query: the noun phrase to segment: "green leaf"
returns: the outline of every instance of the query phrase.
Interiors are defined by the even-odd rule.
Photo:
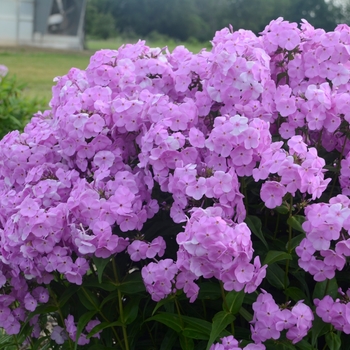
[[[117,289],[126,294],[134,294],[145,291],[145,288],[141,274],[138,270],[137,272],[133,272],[133,273],[128,275],[124,281],[117,285]]]
[[[339,335],[333,332],[329,332],[331,333],[327,333],[325,337],[327,345],[328,345],[329,349],[330,350],[339,350],[341,346],[341,340]]]
[[[196,339],[201,340],[208,340],[209,338],[209,333],[204,333],[200,332],[196,329],[189,327],[185,327],[182,333],[186,338]]]
[[[253,317],[254,316],[243,307],[241,307],[239,311],[239,314],[248,322],[252,321]]]
[[[313,299],[317,298],[318,299],[323,299],[323,298],[326,294],[329,295],[335,299],[338,295],[338,286],[336,278],[334,277],[333,279],[327,280],[321,282],[317,282],[313,293]]]
[[[79,289],[79,286],[72,284],[70,284],[61,296],[58,301],[59,307],[62,308],[71,298]]]
[[[284,270],[280,269],[282,268],[276,264],[272,264],[268,266],[267,270],[266,277],[269,283],[273,286],[279,289],[284,289],[285,287],[285,274]],[[287,281],[287,287],[289,284],[289,280],[287,277],[286,283]]]
[[[220,287],[218,283],[206,282],[204,282],[199,284],[200,290],[199,289],[198,299],[200,300],[205,299],[209,299],[213,300],[217,299],[221,297],[221,291]]]
[[[35,311],[31,312],[28,317],[27,320],[28,321],[33,317],[38,314],[47,314],[52,313],[58,310],[57,306],[48,304],[43,304],[36,307]]]
[[[133,297],[127,304],[123,310],[123,312],[124,320],[121,320],[123,324],[127,325],[133,322],[136,318],[138,313],[140,300],[141,300],[141,297]]]
[[[154,315],[158,309],[168,303],[172,300],[173,300],[174,296],[172,295],[169,296],[163,299],[158,302],[157,303],[152,313],[152,315]]]
[[[244,290],[242,290],[239,292],[237,292],[233,290],[233,291],[228,292],[225,298],[228,309],[227,311],[234,315],[238,313],[242,305],[245,295]],[[223,305],[223,309],[225,309],[225,305]]]
[[[93,262],[95,266],[97,271],[98,279],[99,283],[102,283],[102,279],[103,273],[105,268],[111,260],[111,258],[100,258],[93,256]]]
[[[122,323],[118,320],[119,321],[111,322],[103,322],[97,325],[88,333],[87,338],[91,338],[92,336],[105,329],[117,326],[120,327],[122,327]]]
[[[225,311],[219,311],[214,317],[212,323],[212,328],[210,333],[210,337],[206,349],[209,350],[209,349],[214,342],[221,333],[230,323],[234,321],[235,317],[230,313]]]
[[[179,337],[180,343],[182,350],[193,350],[194,348],[194,343],[192,339],[186,337],[182,334],[180,334]]]
[[[84,281],[84,287],[86,287],[99,288],[109,292],[115,291],[117,289],[117,285],[114,283],[110,281],[106,281],[101,283],[95,280],[87,280],[89,281]]]
[[[268,264],[266,265],[270,265],[278,261],[285,260],[291,260],[292,258],[293,257],[289,254],[285,252],[281,251],[272,251],[272,250],[268,252],[263,262],[263,265]]]
[[[307,298],[305,293],[300,289],[296,287],[288,287],[290,288],[286,288],[284,292],[286,296],[290,297],[292,300],[296,302],[300,300],[306,300]]]
[[[98,297],[94,294],[88,289],[83,287],[81,287],[77,293],[79,297],[79,300],[87,310],[99,310],[99,301]]]
[[[95,344],[91,346],[87,349],[90,350],[114,350],[117,348],[113,347],[107,347],[100,344]]]
[[[289,208],[284,204],[283,204],[273,209],[275,210],[279,213],[283,215],[288,214],[289,212]]]
[[[287,224],[291,226],[294,229],[300,232],[305,233],[305,232],[302,227],[303,222],[304,224],[305,218],[306,217],[299,215],[295,215],[290,217],[287,219]]]
[[[316,349],[308,342],[304,339],[303,339],[297,343],[296,346],[298,349],[303,350],[318,350]]]
[[[303,234],[299,234],[291,239],[290,243],[287,242],[286,247],[287,251],[289,249],[291,249],[291,251],[295,249],[305,237],[307,235]]]
[[[156,321],[164,324],[178,333],[179,333],[183,330],[183,326],[182,326],[180,321],[178,315],[174,314],[164,313],[158,313],[158,314],[151,317],[144,321],[147,322],[152,321]]]
[[[171,329],[168,329],[163,338],[160,348],[160,350],[171,350],[174,348],[174,344],[175,344],[178,338],[178,334]]]
[[[316,315],[314,320],[312,324],[311,333],[311,340],[312,346],[316,347],[317,349],[317,342],[318,338],[325,334],[329,331],[330,327],[330,325],[323,322],[321,318],[320,318]]]
[[[245,221],[252,233],[260,239],[267,249],[269,249],[267,242],[263,234],[262,229],[262,224],[260,219],[256,216],[251,215],[247,215]]]
[[[76,338],[75,343],[74,350],[76,350],[78,345],[78,340],[84,328],[87,324],[94,316],[97,312],[97,310],[93,310],[95,311],[90,311],[82,315],[79,319],[77,326]]]
[[[205,320],[193,317],[182,315],[181,318],[183,320],[185,327],[197,330],[197,332],[204,333],[209,335],[211,331],[212,327],[212,324],[209,322]]]
[[[118,291],[115,291],[111,293],[104,299],[103,300],[100,305],[100,309],[102,309],[105,304],[112,300],[113,302],[112,304],[117,302],[118,300],[118,295],[119,297]]]

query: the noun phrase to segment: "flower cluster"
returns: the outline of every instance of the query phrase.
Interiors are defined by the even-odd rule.
[[[306,220],[303,224],[303,228],[306,233],[306,237],[301,241],[300,245],[296,248],[296,252],[299,257],[299,266],[314,276],[315,281],[321,281],[334,278],[336,269],[341,271],[346,264],[346,260],[350,255],[350,239],[346,233],[350,228],[350,200],[347,196],[339,195],[330,199],[330,203],[317,203],[309,205],[305,208]]]
[[[300,266],[320,281],[333,277],[336,270],[342,270],[350,253],[349,232],[350,145],[348,141],[350,88],[350,28],[342,24],[330,33],[315,29],[304,20],[300,27],[279,18],[268,25],[259,37],[249,31],[224,29],[215,33],[212,50],[193,54],[181,45],[171,53],[166,49],[150,49],[143,41],[114,50],[100,50],[93,55],[86,70],[72,68],[66,76],[56,78],[49,110],[37,113],[22,133],[10,132],[0,143],[0,288],[1,327],[9,334],[17,334],[28,313],[48,300],[46,288],[54,279],[82,285],[94,258],[110,258],[126,252],[130,262],[139,264],[146,288],[155,302],[181,289],[193,303],[199,291],[197,279],[217,278],[227,291],[254,292],[266,276],[266,268],[254,252],[250,229],[245,222],[249,203],[245,179],[256,185],[261,202],[257,212],[264,206],[269,209],[277,208],[288,198],[295,198],[294,206],[290,204],[290,215],[299,201],[305,209],[306,221],[302,226],[307,235],[296,250]],[[263,292],[254,304],[253,338],[258,344],[248,345],[247,349],[262,349],[261,341],[278,339],[282,330],[287,330],[287,338],[295,343],[305,337],[313,318],[311,310],[301,301],[291,308],[280,309],[270,294]],[[177,252],[171,259],[167,255],[164,238],[144,235],[143,228],[161,210],[172,223],[182,223],[185,227],[172,239]],[[332,178],[326,176],[326,166],[335,168],[339,177],[339,196],[329,198],[329,205],[320,201]],[[73,317],[64,323],[69,337],[74,338],[76,329]],[[327,163],[319,149],[328,151]],[[60,342],[58,327],[53,336]],[[214,346],[225,350],[223,343]],[[165,259],[154,260],[157,255]]]
[[[77,326],[74,320],[74,315],[68,315],[68,317],[64,320],[65,324],[65,329],[57,325],[54,326],[51,334],[51,338],[58,344],[64,344],[68,337],[75,342],[77,334]],[[94,327],[101,323],[99,320],[90,320],[84,329],[87,333],[91,331]],[[85,333],[80,333],[77,343],[79,345],[84,345],[89,344],[90,340],[87,338]],[[99,338],[99,332],[95,334],[92,337]]]
[[[223,282],[224,288],[229,291],[233,290],[238,291],[243,289],[248,293],[254,292],[266,275],[266,266],[261,267],[260,258],[256,257],[252,265],[251,261],[253,257],[253,253],[250,230],[245,223],[236,224],[222,218],[222,210],[219,208],[212,208],[202,209],[198,208],[193,211],[184,231],[177,235],[177,242],[179,246],[177,261],[177,265],[180,271],[192,273],[193,278],[198,279],[199,277],[210,278],[214,277]]]
[[[213,344],[210,348],[210,350],[242,350],[240,349],[247,350],[264,350],[266,349],[264,345],[260,343],[258,344],[251,343],[242,348],[237,340],[232,336],[226,336],[228,337],[221,338],[221,343],[219,343]]]
[[[256,343],[264,342],[268,339],[279,339],[281,331],[287,330],[286,337],[291,340],[292,340],[293,344],[299,342],[308,332],[311,327],[314,317],[311,309],[300,300],[297,304],[290,308],[286,305],[282,307],[277,305],[271,294],[263,290],[256,300],[253,304],[254,315],[251,326],[252,338]]]
[[[350,335],[350,321],[349,317],[350,303],[350,290],[349,288],[345,294],[340,288],[338,293],[341,294],[341,298],[337,298],[335,302],[331,296],[327,295],[321,300],[319,299],[315,299],[314,302],[316,306],[316,312],[319,317],[326,323],[331,323],[335,329],[343,332]]]
[[[1,80],[1,79],[7,75],[8,71],[8,67],[4,66],[5,65],[0,65],[0,82]]]

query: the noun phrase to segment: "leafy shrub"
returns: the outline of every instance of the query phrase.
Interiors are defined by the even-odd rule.
[[[7,68],[3,66],[0,81],[0,136],[1,138],[10,131],[18,129],[22,131],[24,127],[32,117],[40,108],[44,107],[44,100],[37,98],[32,99],[23,97],[23,91],[26,85],[19,83],[15,76],[9,76],[7,73]]]
[[[349,313],[350,199],[349,86],[350,28],[343,24],[330,33],[315,29],[305,21],[299,27],[280,18],[268,25],[259,38],[249,31],[224,29],[215,34],[212,50],[193,54],[181,45],[171,53],[147,47],[143,41],[114,50],[102,50],[93,55],[85,71],[73,68],[54,85],[50,110],[35,115],[22,134],[15,130],[0,141],[1,183],[0,276],[0,325],[16,344],[28,344],[28,348],[77,349],[209,349],[213,350],[312,349],[348,349],[350,324]]]

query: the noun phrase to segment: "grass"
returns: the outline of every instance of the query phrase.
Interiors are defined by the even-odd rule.
[[[124,40],[120,38],[111,40],[87,40],[87,50],[82,52],[63,51],[25,47],[14,47],[0,48],[0,64],[6,65],[9,69],[10,74],[16,75],[19,81],[26,84],[26,88],[24,92],[24,97],[35,97],[44,98],[47,103],[51,100],[51,89],[54,84],[53,79],[57,76],[66,75],[70,68],[75,67],[81,69],[85,69],[89,62],[90,56],[96,51],[102,49],[116,49],[126,42],[133,43],[138,40]],[[197,52],[203,48],[203,44],[194,42],[190,43],[177,43],[172,40],[157,40],[153,41],[146,41],[146,44],[151,47],[163,47],[167,45],[171,52],[177,45],[185,45],[191,52]]]

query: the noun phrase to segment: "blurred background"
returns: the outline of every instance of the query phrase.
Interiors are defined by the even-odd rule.
[[[248,29],[257,34],[273,19],[283,16],[285,20],[300,23],[301,19],[306,19],[315,27],[331,31],[340,23],[350,24],[350,0],[0,0],[0,64],[8,68],[7,76],[0,79],[0,93],[4,91],[4,84],[12,79],[11,92],[21,100],[27,99],[32,104],[27,109],[25,120],[34,110],[47,108],[51,97],[51,91],[54,77],[66,74],[71,67],[85,69],[93,52],[100,49],[116,49],[124,43],[133,43],[140,39],[144,39],[150,47],[168,47],[170,51],[177,45],[185,45],[191,52],[197,52],[204,47],[210,49],[210,42],[216,31],[231,24],[234,29]],[[0,119],[7,120],[7,115],[12,114],[13,120],[18,119],[14,112],[9,112],[9,108],[4,109],[4,103],[0,104]]]
[[[93,37],[108,38],[119,35],[123,35],[135,37],[163,36],[182,41],[207,41],[211,39],[216,31],[231,24],[236,29],[242,28],[251,30],[257,34],[273,19],[281,17],[287,20],[299,23],[303,17],[314,26],[328,31],[333,30],[338,23],[348,23],[349,17],[350,1],[314,0],[88,0],[86,14],[86,34]]]

